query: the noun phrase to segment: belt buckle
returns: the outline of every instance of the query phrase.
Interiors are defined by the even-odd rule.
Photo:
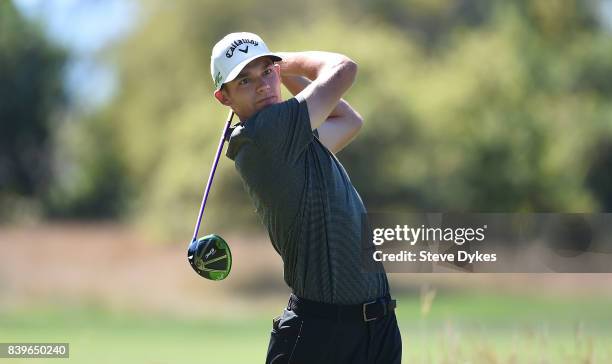
[[[377,317],[369,318],[367,316],[367,306],[373,304],[377,303],[377,300],[372,300],[374,301],[367,302],[363,304],[363,316],[364,322],[376,321]]]

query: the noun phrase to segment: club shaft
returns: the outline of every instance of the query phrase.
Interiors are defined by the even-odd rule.
[[[211,187],[216,169],[219,161],[220,157],[225,141],[226,135],[231,123],[234,113],[230,110],[225,126],[222,133],[217,150],[210,173],[208,179],[205,190],[196,224],[192,240],[194,242],[197,238],[205,207]]]

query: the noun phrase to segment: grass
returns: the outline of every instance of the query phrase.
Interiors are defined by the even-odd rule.
[[[400,297],[397,311],[404,344],[404,363],[612,363],[612,300],[592,297],[588,299],[562,299],[488,294],[478,295],[436,295],[431,308],[416,296]],[[134,312],[116,312],[98,307],[48,308],[40,307],[0,313],[0,342],[70,342],[70,363],[174,363],[263,363],[265,355],[272,317],[279,313],[274,309],[231,317],[221,308],[206,319],[193,320]],[[31,363],[33,359],[3,359],[11,363]],[[59,359],[37,359],[35,363],[56,363]],[[217,309],[203,305],[202,310]]]

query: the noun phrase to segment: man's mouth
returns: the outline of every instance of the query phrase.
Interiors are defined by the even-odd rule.
[[[257,104],[264,104],[273,103],[275,101],[276,97],[277,96],[269,96],[267,97],[262,99],[258,101],[257,100]]]

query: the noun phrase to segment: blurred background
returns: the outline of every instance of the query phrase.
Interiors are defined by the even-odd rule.
[[[216,232],[228,240],[235,255],[233,273],[223,282],[204,281],[190,270],[185,255],[226,111],[213,97],[209,52],[216,41],[231,31],[250,31],[260,34],[273,51],[326,50],[347,54],[361,66],[357,79],[346,98],[366,120],[358,139],[338,155],[370,211],[573,212],[612,212],[612,0],[356,0],[294,2],[195,0],[0,0],[0,342],[71,342],[71,361],[83,363],[131,362],[136,363],[231,363],[264,362],[272,316],[279,315],[289,292],[282,279],[282,267],[229,159],[222,157],[200,232]],[[612,363],[612,276],[579,274],[495,275],[392,274],[392,288],[400,301],[398,312],[404,340],[405,363]]]

